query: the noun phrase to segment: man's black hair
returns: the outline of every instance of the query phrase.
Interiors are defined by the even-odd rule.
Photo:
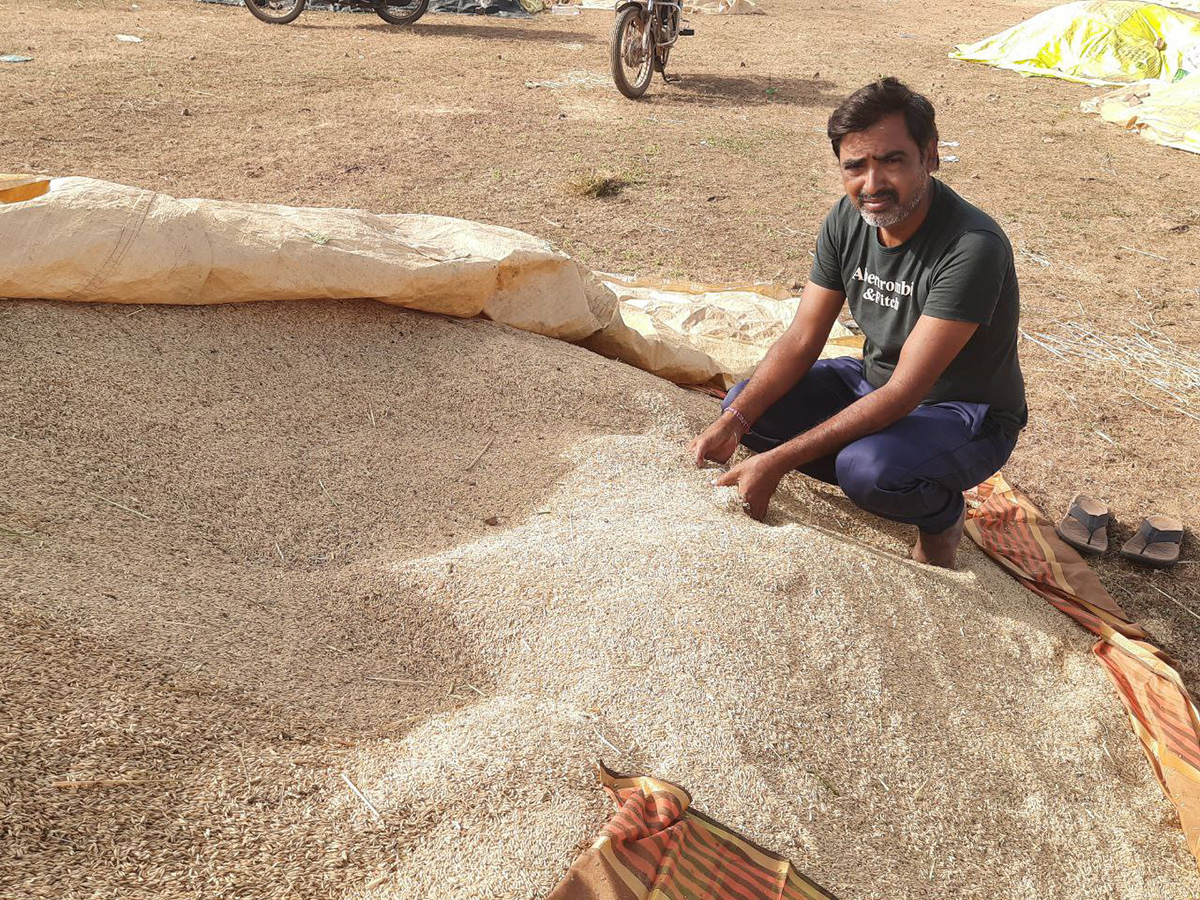
[[[932,141],[935,159],[938,136],[933,106],[927,98],[912,90],[897,79],[889,76],[862,87],[845,99],[834,111],[828,120],[827,133],[835,156],[839,155],[842,140],[849,134],[864,131],[891,114],[902,113],[909,133],[923,155]]]

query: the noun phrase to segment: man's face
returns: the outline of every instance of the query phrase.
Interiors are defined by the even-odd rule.
[[[929,175],[936,167],[934,147],[925,148],[924,154],[910,136],[902,114],[896,113],[884,118],[866,130],[845,135],[841,143],[838,157],[844,187],[852,202],[869,225],[890,229],[900,224],[919,208],[929,189]]]

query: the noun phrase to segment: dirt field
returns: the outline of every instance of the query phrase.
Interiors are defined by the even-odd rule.
[[[1077,111],[1096,88],[1018,76],[945,58],[951,45],[989,35],[1046,7],[1039,3],[764,2],[764,17],[695,18],[696,33],[671,58],[679,85],[656,84],[642,103],[621,99],[607,77],[606,42],[611,13],[505,21],[431,15],[406,31],[367,16],[307,12],[291,27],[266,27],[242,10],[178,0],[77,3],[0,1],[0,50],[34,57],[30,64],[0,64],[5,116],[0,135],[0,171],[87,175],[190,196],[460,216],[538,233],[597,270],[699,280],[773,279],[801,286],[818,226],[840,190],[823,130],[830,109],[845,94],[879,74],[896,74],[933,99],[943,140],[958,142],[940,177],[1001,222],[1017,251],[1026,339],[1021,346],[1032,417],[1007,474],[1053,516],[1080,490],[1108,499],[1118,520],[1112,541],[1117,546],[1152,512],[1200,522],[1200,387],[1185,374],[1200,367],[1200,158],[1153,145]],[[1108,588],[1180,661],[1193,693],[1200,685],[1200,549],[1191,531],[1179,567],[1156,575],[1107,557],[1096,564]],[[17,622],[27,653],[50,652],[77,676],[63,710],[101,702],[107,689],[88,661],[117,653],[102,630],[84,646],[36,616]],[[505,496],[499,483],[492,496],[463,498],[468,508],[430,512],[449,547]],[[332,546],[352,556],[354,528],[345,534],[279,536],[286,551],[306,558]],[[566,182],[599,170],[619,174],[628,184],[616,198],[581,199]],[[25,531],[41,524],[41,515],[7,492],[0,494],[0,525]],[[64,427],[57,417],[80,408],[47,389],[32,427]],[[195,714],[207,686],[176,680],[181,716]],[[257,535],[212,535],[233,556],[262,549]],[[248,742],[286,727],[268,717],[246,724]],[[312,648],[271,664],[281,685]],[[470,661],[440,657],[435,663],[469,681]],[[317,699],[332,721],[347,713],[331,695]],[[298,837],[263,852],[286,855],[304,844]],[[86,342],[75,312],[62,334]],[[70,371],[45,370],[53,385],[71,385]],[[1126,366],[1112,360],[1114,347],[1136,347]],[[183,620],[187,597],[163,585]],[[146,450],[106,438],[107,452]],[[150,696],[163,686],[138,683],[129,691]],[[403,371],[389,374],[391,390],[404,390]],[[282,575],[275,603],[286,603],[289,585]],[[163,411],[163,438],[172,454],[169,416]],[[405,678],[432,663],[416,655]],[[117,42],[116,33],[140,35],[141,44]],[[363,371],[383,378],[383,357]],[[198,467],[196,489],[212,474]],[[433,706],[454,708],[457,694]],[[515,449],[510,464],[530,463]]]

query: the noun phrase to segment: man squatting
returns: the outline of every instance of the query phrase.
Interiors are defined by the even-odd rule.
[[[795,319],[748,380],[735,385],[724,401],[722,415],[688,446],[696,464],[728,462],[740,442],[757,453],[720,476],[716,484],[738,487],[746,513],[761,521],[783,476],[794,469],[837,486],[859,507],[880,516],[918,527],[913,559],[953,569],[965,519],[963,491],[984,481],[1006,462],[1028,417],[1017,351],[1018,288],[1011,245],[998,223],[931,175],[939,168],[938,137],[932,103],[894,78],[884,78],[853,93],[831,114],[827,130],[847,194],[830,210],[817,239],[815,258]],[[845,300],[865,339],[863,359],[817,360]]]

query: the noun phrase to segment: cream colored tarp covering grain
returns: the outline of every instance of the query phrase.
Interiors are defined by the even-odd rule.
[[[1143,137],[1156,143],[1200,154],[1200,72],[1173,84],[1150,80],[1123,87],[1085,102],[1082,107],[1085,112],[1098,113],[1103,119],[1138,133]]]
[[[957,47],[949,55],[954,58],[985,63],[1029,75],[1040,75],[1093,84],[1123,84],[1148,79],[1171,81],[1200,69],[1200,20],[1155,4],[1109,0],[1105,2],[1076,2],[1053,8],[1003,32],[973,44]]]
[[[580,343],[678,383],[729,386],[734,369],[687,345],[677,335],[648,329],[645,335],[624,324],[616,297],[586,270],[543,240],[510,229],[428,215],[378,215],[358,210],[290,207],[177,198],[153,191],[85,178],[53,178],[45,195],[0,205],[0,297],[135,304],[217,304],[234,302],[366,298],[414,309],[460,317],[484,316],[515,328]]]
[[[620,298],[623,321],[642,334],[673,341],[682,340],[720,361],[734,373],[748,373],[761,359],[765,352],[784,332],[795,316],[801,298],[777,284],[766,283],[718,285],[638,279],[598,272],[601,281]],[[862,339],[840,323],[835,323],[821,358],[861,353]]]

